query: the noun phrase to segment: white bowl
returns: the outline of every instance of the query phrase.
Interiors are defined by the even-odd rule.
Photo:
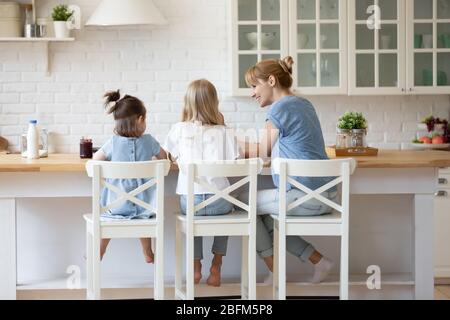
[[[261,35],[261,50],[266,50],[270,49],[268,47],[272,41],[276,38],[276,32],[263,32]],[[250,49],[253,50],[257,50],[258,33],[256,32],[250,32],[246,34],[247,40],[254,46]]]

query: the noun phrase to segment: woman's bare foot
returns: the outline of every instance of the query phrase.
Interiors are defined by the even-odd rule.
[[[194,262],[194,283],[197,284],[199,283],[202,277],[202,275],[201,271],[202,267],[201,260],[197,259],[195,259]]]
[[[145,259],[146,263],[150,263],[148,264],[154,263],[154,254],[152,250],[151,243],[151,238],[142,238],[140,239],[143,250],[143,252]]]
[[[207,280],[207,284],[211,286],[218,287],[221,285],[221,271],[222,259],[222,255],[218,255],[216,254],[213,259],[211,265],[210,270],[210,274]]]

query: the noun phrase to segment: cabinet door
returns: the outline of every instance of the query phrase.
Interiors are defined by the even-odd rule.
[[[407,91],[412,94],[448,94],[450,91],[450,0],[409,0],[407,3],[407,39],[406,44],[408,51],[408,82]]]
[[[247,86],[245,79],[245,74],[249,67],[255,64],[259,61],[267,59],[280,59],[288,54],[288,0],[231,0],[232,12],[231,26],[232,54],[232,86],[233,95],[240,96],[249,96],[251,91]]]
[[[290,0],[290,53],[295,62],[293,70],[294,86],[299,93],[308,95],[321,94],[347,94],[347,1],[339,0]]]
[[[440,195],[435,198],[435,215],[434,219],[435,223],[434,242],[434,276],[438,278],[450,278],[450,204],[450,189],[446,189],[440,188]]]
[[[353,95],[390,94],[404,94],[406,90],[405,25],[406,17],[405,0],[349,0],[349,94]]]

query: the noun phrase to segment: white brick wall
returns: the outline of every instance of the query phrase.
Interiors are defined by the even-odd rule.
[[[76,41],[71,43],[54,43],[50,45],[52,56],[52,74],[47,78],[43,71],[45,46],[38,43],[0,43],[0,134],[10,141],[13,150],[17,150],[18,136],[25,129],[29,119],[36,118],[55,134],[56,150],[60,152],[78,152],[78,139],[82,136],[92,136],[96,145],[100,145],[112,132],[112,118],[103,114],[102,95],[106,90],[121,88],[125,93],[138,96],[144,101],[149,110],[148,131],[162,141],[172,124],[179,120],[184,92],[189,81],[205,76],[215,84],[221,94],[221,107],[229,126],[247,129],[262,126],[265,118],[264,111],[248,98],[230,98],[230,59],[228,49],[228,0],[155,0],[156,4],[170,22],[166,27],[89,28],[75,32]],[[326,142],[330,144],[334,142],[336,120],[346,110],[362,111],[370,122],[368,141],[371,145],[384,148],[401,148],[415,136],[416,121],[430,114],[448,118],[450,114],[450,96],[384,97],[310,97],[316,108],[320,118]],[[100,0],[78,0],[69,2],[81,5],[84,21],[91,13]],[[68,1],[40,0],[40,16],[46,16],[55,3]]]

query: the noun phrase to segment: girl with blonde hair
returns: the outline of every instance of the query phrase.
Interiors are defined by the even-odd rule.
[[[171,158],[179,163],[187,163],[200,160],[216,161],[225,160],[233,160],[239,157],[238,146],[233,137],[227,134],[223,116],[219,111],[219,102],[217,92],[213,84],[207,80],[201,79],[192,82],[189,86],[185,95],[181,121],[172,127],[165,141],[164,148],[169,154]],[[207,280],[207,284],[213,286],[220,286],[221,282],[220,272],[222,263],[222,257],[226,255],[228,236],[216,236],[212,248],[213,258],[210,269],[210,274]],[[233,205],[222,198],[195,212],[195,215],[204,216],[229,214],[233,209]],[[194,237],[194,282],[199,283],[202,277],[201,270],[201,262],[203,258],[202,237]],[[180,205],[182,214],[186,214],[187,177],[180,169],[176,193],[180,195]],[[194,206],[213,196],[212,192],[195,183],[194,190]],[[217,177],[203,177],[206,183],[218,190],[223,190],[230,185],[227,178]]]

